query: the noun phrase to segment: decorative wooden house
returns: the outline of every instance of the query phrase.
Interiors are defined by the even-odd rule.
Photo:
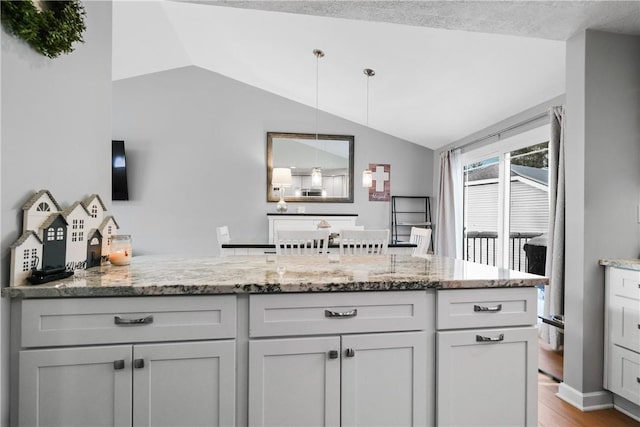
[[[87,211],[92,219],[90,226],[92,228],[97,228],[102,222],[104,218],[105,214],[107,210],[103,202],[98,194],[92,194],[87,197],[81,202],[83,206]]]
[[[33,195],[23,206],[23,231],[32,230],[37,230],[44,221],[53,213],[59,212],[62,210],[48,190],[40,190]]]
[[[38,234],[43,244],[41,268],[43,269],[65,267],[66,263],[67,230],[68,224],[62,213],[53,213],[40,226]]]
[[[67,230],[66,265],[68,270],[74,270],[77,268],[84,268],[87,260],[87,232],[90,226],[91,218],[90,214],[81,202],[76,201],[62,212],[69,226]]]
[[[67,208],[63,210],[48,190],[40,190],[32,195],[23,206],[23,230],[19,238],[11,245],[10,286],[26,285],[32,269],[42,270],[60,267],[64,267],[68,270],[82,269],[100,265],[103,255],[108,254],[112,236],[117,233],[119,226],[112,215],[106,215],[107,210],[99,195],[92,194],[81,201],[75,202]]]
[[[34,231],[29,230],[22,233],[19,239],[14,242],[10,247],[11,254],[10,275],[10,285],[14,286],[27,283],[26,279],[29,277],[31,269],[36,268],[40,268],[40,263],[42,256],[43,245],[41,240]]]
[[[115,220],[113,216],[109,215],[104,218],[102,222],[98,227],[98,229],[102,235],[102,254],[108,254],[110,249],[111,239],[113,235],[117,234],[116,231],[120,228],[118,224]]]
[[[86,256],[86,268],[97,266],[101,265],[102,251],[102,234],[98,229],[94,228],[89,231],[87,235]]]

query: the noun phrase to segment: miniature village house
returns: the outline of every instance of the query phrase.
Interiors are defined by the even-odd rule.
[[[39,190],[23,205],[23,227],[22,234],[10,247],[11,252],[10,285],[14,286],[27,284],[27,280],[33,269],[44,270],[63,267],[70,271],[100,265],[103,255],[108,253],[108,249],[111,238],[119,227],[114,218],[106,214],[106,208],[99,195],[93,194],[81,201],[77,201],[63,210],[48,190]]]

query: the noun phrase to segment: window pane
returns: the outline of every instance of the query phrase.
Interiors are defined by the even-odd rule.
[[[510,236],[508,248],[510,269],[544,275],[544,258],[546,254],[546,233],[549,219],[548,184],[548,142],[524,148],[510,153],[510,183],[509,222]],[[531,242],[528,248],[528,256],[524,249],[524,245]]]
[[[464,259],[472,261],[496,266],[497,256],[498,217],[499,207],[499,157],[494,157],[464,165],[464,238],[463,245]]]

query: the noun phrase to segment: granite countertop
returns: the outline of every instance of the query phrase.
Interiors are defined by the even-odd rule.
[[[599,263],[603,266],[615,267],[624,269],[635,270],[640,271],[640,259],[601,259]]]
[[[35,286],[2,287],[2,297],[17,298],[86,297],[258,293],[404,290],[509,287],[522,287],[548,284],[548,279],[540,276],[432,255],[417,257],[406,255],[319,257],[261,255],[200,258],[146,256],[134,257],[130,266],[115,266],[107,265],[80,271],[70,278]]]

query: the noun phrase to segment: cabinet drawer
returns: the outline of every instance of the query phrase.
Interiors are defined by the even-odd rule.
[[[612,296],[631,299],[636,301],[636,303],[640,302],[640,271],[620,269],[618,268],[608,268],[609,276],[610,291]]]
[[[95,298],[51,299],[29,299],[22,301],[21,316],[22,346],[27,347],[159,341],[232,338],[236,333],[236,299],[234,295],[214,296]]]
[[[619,345],[633,351],[640,352],[640,301],[616,295],[612,295],[610,299],[608,308],[610,341],[613,344]]]
[[[611,350],[609,364],[608,386],[609,390],[633,402],[640,402],[640,354],[615,345],[612,345]]]
[[[250,337],[283,336],[340,333],[400,331],[423,330],[427,325],[427,293],[424,291],[361,292],[300,294],[250,295]]]
[[[440,290],[437,293],[437,311],[436,326],[438,330],[451,329],[531,325],[536,323],[537,309],[537,289],[533,287],[521,288],[469,289]]]

